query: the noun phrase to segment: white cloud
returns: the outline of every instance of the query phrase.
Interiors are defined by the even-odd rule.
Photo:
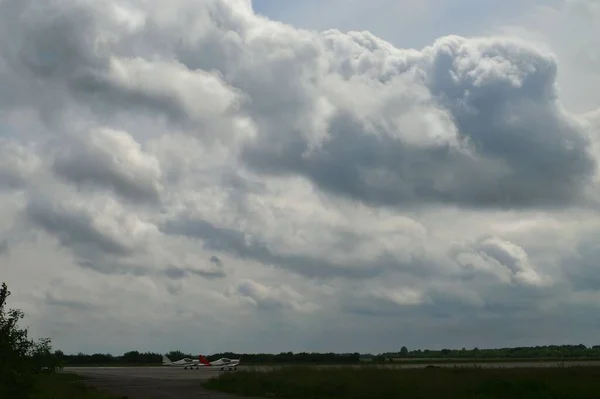
[[[600,287],[593,260],[597,254],[593,239],[598,233],[598,169],[600,134],[596,110],[582,116],[564,104],[564,83],[594,74],[571,76],[564,53],[535,45],[530,39],[493,35],[471,38],[454,35],[441,37],[420,50],[399,48],[367,32],[307,31],[257,16],[245,0],[178,1],[168,6],[156,0],[109,1],[101,7],[92,1],[0,1],[0,116],[0,269],[36,334],[54,336],[56,346],[68,351],[183,350],[221,351],[343,350],[372,351],[397,349],[399,336],[387,332],[403,328],[403,344],[411,346],[488,346],[548,343],[560,338],[560,323],[578,303],[590,304]],[[584,320],[569,319],[586,343],[596,339]],[[548,327],[538,334],[521,330],[523,319]],[[98,339],[109,336],[144,336],[143,341]],[[189,331],[201,331],[204,348],[196,348],[198,334]]]
[[[519,36],[535,42],[539,46],[551,49],[560,59],[560,71],[558,75],[558,82],[560,86],[561,99],[566,106],[576,112],[586,112],[597,108],[600,101],[600,75],[599,71],[600,61],[600,53],[597,38],[600,34],[600,28],[597,22],[600,17],[600,8],[596,0],[559,0],[551,3],[542,2],[536,7],[525,13],[507,26],[504,26],[498,31]]]
[[[487,272],[496,275],[499,280],[508,283],[518,283],[535,286],[552,285],[552,279],[547,276],[540,276],[532,264],[527,253],[520,247],[511,242],[500,239],[496,237],[486,237],[479,240],[474,246],[472,253],[465,253],[459,254],[457,259],[462,266],[468,269],[472,269],[477,272],[480,271]]]

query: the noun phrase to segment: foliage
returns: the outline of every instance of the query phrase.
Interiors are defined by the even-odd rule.
[[[34,386],[36,374],[45,371],[53,371],[59,366],[51,351],[50,338],[44,338],[36,342],[28,338],[28,331],[19,327],[18,323],[24,316],[23,311],[16,309],[6,310],[6,302],[11,293],[4,282],[0,289],[0,398],[15,398],[28,397]]]
[[[553,398],[578,399],[586,399],[597,396],[600,378],[600,368],[542,368],[534,369],[512,368],[508,369],[452,368],[393,369],[369,366],[339,367],[314,367],[290,366],[268,371],[239,371],[235,373],[226,373],[204,383],[204,388],[245,396],[296,399],[304,398],[319,399],[389,398],[402,397],[417,399],[443,398],[450,399],[549,399]]]
[[[600,358],[600,345],[588,347],[582,344],[576,345],[555,345],[528,347],[485,349],[476,348],[470,349],[463,348],[461,349],[422,350],[420,349],[409,351],[404,346],[400,352],[392,352],[382,353],[371,358],[376,361],[383,361],[390,358],[431,359],[476,359],[480,360],[491,359],[571,359]]]
[[[403,346],[401,349],[401,350],[399,354],[400,357],[408,357],[409,352],[406,346]]]

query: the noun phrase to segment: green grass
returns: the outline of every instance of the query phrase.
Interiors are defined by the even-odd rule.
[[[204,383],[205,388],[239,395],[268,398],[305,399],[361,399],[396,398],[429,399],[590,399],[600,397],[600,367],[514,369],[452,368],[410,369],[387,369],[364,366],[353,369],[346,368],[318,369],[306,367],[287,367],[267,372],[253,371],[241,371],[223,374]]]
[[[551,357],[547,358],[395,358],[392,363],[401,364],[452,364],[475,363],[483,364],[488,363],[549,363],[572,362],[596,362],[600,361],[600,358],[566,358]]]
[[[82,381],[83,378],[74,374],[66,373],[49,373],[47,374],[40,374],[37,379],[35,388],[35,392],[31,399],[126,399],[125,397],[108,395],[93,388],[85,385]]]

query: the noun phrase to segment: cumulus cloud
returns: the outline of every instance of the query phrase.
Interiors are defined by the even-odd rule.
[[[165,275],[173,279],[182,279],[187,278],[191,275],[195,275],[210,279],[221,278],[225,277],[226,275],[223,264],[218,257],[212,256],[210,259],[210,264],[202,267],[182,267],[170,266],[165,271]]]
[[[498,30],[505,34],[517,35],[526,38],[541,47],[551,47],[560,59],[560,72],[558,78],[562,102],[570,108],[579,112],[585,112],[598,108],[600,83],[600,76],[597,72],[600,65],[600,54],[598,49],[596,37],[600,34],[600,28],[597,22],[600,17],[600,7],[595,0],[561,0],[559,8],[555,5],[541,3],[528,12],[523,13],[508,26]]]
[[[19,189],[26,184],[28,180],[32,178],[40,164],[40,162],[33,150],[27,148],[16,140],[0,137],[0,189],[7,190]]]
[[[58,148],[53,164],[54,171],[62,177],[76,184],[83,184],[87,183],[96,184],[113,190],[118,194],[135,201],[156,200],[160,196],[161,188],[161,174],[159,162],[155,157],[142,151],[138,142],[125,132],[106,129],[99,129],[88,134],[71,138]]]
[[[348,248],[346,253],[342,252],[347,247],[351,246],[353,241],[360,241],[358,237],[354,238],[351,231],[339,231],[342,239],[330,236],[325,238],[333,242],[329,258],[319,254],[310,254],[319,251],[320,245],[312,239],[307,249],[301,253],[294,248],[295,252],[287,253],[281,250],[280,245],[294,244],[283,242],[272,251],[268,245],[261,241],[260,233],[256,232],[257,236],[253,235],[252,229],[245,234],[231,229],[216,227],[207,221],[194,219],[168,224],[163,230],[165,234],[174,234],[202,239],[204,247],[208,250],[227,252],[243,259],[254,260],[266,265],[271,265],[290,270],[310,278],[327,278],[340,276],[353,279],[361,279],[375,276],[389,270],[407,268],[414,269],[415,273],[419,272],[417,267],[425,267],[423,259],[416,254],[412,257],[389,253],[383,248],[371,248],[374,243],[360,242],[361,247],[352,249]],[[336,261],[335,257],[342,258]]]
[[[552,284],[552,279],[548,276],[540,276],[532,264],[526,251],[514,243],[494,237],[485,237],[480,239],[473,245],[472,252],[459,252],[456,256],[456,260],[460,265],[466,269],[476,273],[480,272],[492,274],[501,281],[507,283],[516,283],[535,286],[540,286]]]
[[[563,61],[558,55],[529,41],[507,36],[472,37],[444,36],[422,49],[400,49],[368,32],[306,31],[256,15],[249,0],[176,1],[168,6],[157,0],[108,1],[2,0],[0,8],[0,262],[18,287],[37,293],[19,298],[33,314],[36,328],[61,334],[85,320],[92,326],[101,326],[94,317],[76,313],[61,321],[43,317],[43,306],[109,314],[125,302],[110,318],[134,332],[136,316],[150,324],[157,335],[147,343],[165,345],[171,332],[158,315],[168,313],[189,332],[207,318],[215,324],[207,339],[216,346],[240,342],[240,334],[262,331],[270,323],[293,326],[292,338],[314,348],[324,346],[314,329],[326,322],[333,333],[377,315],[381,328],[392,327],[398,315],[415,321],[415,325],[473,330],[462,315],[471,313],[483,329],[491,319],[517,320],[533,313],[550,318],[582,298],[580,291],[598,288],[582,284],[595,251],[583,245],[582,237],[600,226],[591,218],[598,206],[598,117],[573,113],[562,103],[559,77]],[[268,345],[287,351],[285,339],[281,337],[268,342],[246,342],[243,351]],[[58,344],[93,345],[71,336]],[[103,303],[104,290],[115,296]],[[141,315],[137,311],[143,303],[149,306]],[[351,338],[362,349],[369,344]]]
[[[280,287],[269,287],[251,280],[244,280],[235,286],[230,288],[229,294],[238,297],[247,302],[263,310],[284,309],[288,309],[298,311],[310,311],[315,309],[315,305],[307,301],[305,298],[290,287],[285,285]]]
[[[557,65],[554,57],[518,41],[503,39],[470,39],[446,37],[420,52],[398,50],[367,34],[350,36],[328,31],[323,49],[329,60],[328,73],[322,75],[325,96],[343,80],[348,82],[342,90],[356,89],[360,95],[349,104],[341,103],[350,93],[338,92],[328,98],[332,108],[326,136],[315,149],[307,140],[269,137],[249,149],[244,156],[248,163],[266,173],[296,172],[304,174],[323,189],[378,205],[409,205],[413,203],[441,203],[471,206],[522,207],[565,204],[577,199],[595,171],[595,161],[589,153],[589,140],[574,117],[564,112],[556,100],[555,83]],[[359,59],[353,64],[337,65],[334,60]]]
[[[422,291],[404,287],[394,289],[387,289],[383,288],[367,290],[358,293],[349,298],[343,305],[344,308],[352,312],[363,315],[394,316],[402,315],[407,313],[407,308],[425,304],[431,300]]]

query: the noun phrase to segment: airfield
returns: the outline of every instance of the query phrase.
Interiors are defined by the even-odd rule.
[[[63,371],[77,374],[85,378],[87,384],[113,394],[123,396],[129,399],[166,399],[170,398],[185,399],[197,398],[214,399],[234,399],[239,397],[207,390],[201,387],[202,382],[221,374],[230,372],[212,368],[203,368],[191,370],[186,370],[182,368],[157,366],[155,367],[65,367]],[[591,366],[600,366],[600,361],[533,362],[463,363],[446,363],[416,364],[405,363],[399,364],[383,364],[369,367],[404,369],[424,368],[428,366],[441,367],[470,367],[493,368],[537,368]],[[284,366],[250,365],[239,365],[239,371],[246,370],[268,371]],[[320,365],[312,367],[318,368],[341,367],[366,367],[363,365],[355,365],[334,366]]]
[[[63,372],[75,373],[85,378],[85,383],[89,385],[109,393],[126,397],[130,399],[168,399],[172,398],[183,399],[201,398],[208,399],[231,399],[235,396],[204,390],[200,383],[223,372],[212,369],[186,370],[182,368],[160,367],[64,367]]]

